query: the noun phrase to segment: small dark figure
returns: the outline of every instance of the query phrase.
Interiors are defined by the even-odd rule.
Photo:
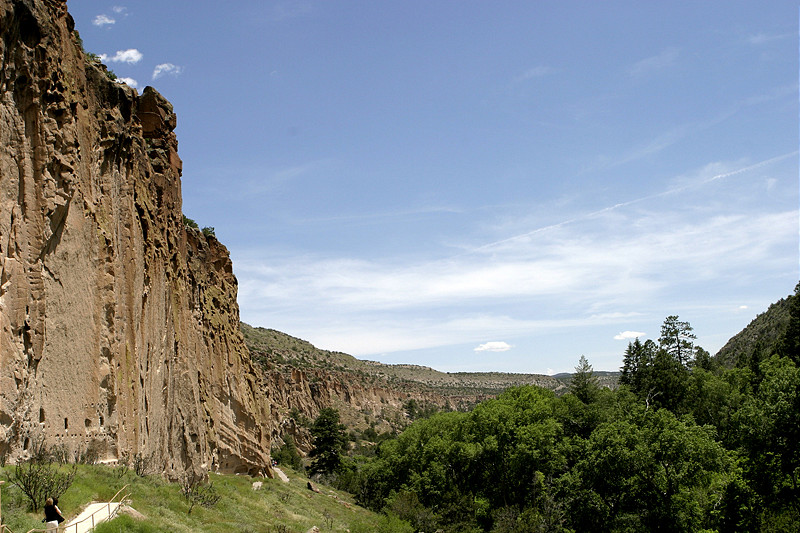
[[[45,518],[41,521],[46,523],[47,530],[57,530],[60,523],[64,521],[63,517],[53,498],[48,498],[44,507]]]

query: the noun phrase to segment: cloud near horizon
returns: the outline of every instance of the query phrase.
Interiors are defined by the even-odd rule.
[[[762,45],[774,41],[778,41],[786,39],[797,39],[797,32],[793,33],[769,34],[761,33],[749,36],[747,39],[748,42],[753,45]]]
[[[134,79],[129,77],[119,77],[116,81],[127,85],[134,88],[138,88],[139,86],[138,82]]]
[[[513,81],[520,82],[525,81],[545,76],[553,70],[547,66],[541,65],[529,69],[515,77]]]
[[[124,63],[133,64],[138,63],[143,58],[143,54],[136,49],[118,50],[114,56],[109,56],[106,54],[102,54],[98,57],[104,62]]]
[[[105,25],[113,25],[116,21],[112,18],[107,15],[103,14],[99,14],[93,19],[92,23],[93,25],[101,27]]]
[[[655,193],[639,204],[635,199],[603,209],[588,210],[532,230],[525,217],[501,229],[508,236],[480,246],[463,246],[463,253],[432,261],[418,262],[413,254],[386,257],[328,256],[301,251],[253,249],[234,260],[243,320],[257,326],[267,326],[310,338],[316,343],[359,356],[470,343],[484,343],[483,339],[573,331],[578,327],[626,325],[637,316],[652,314],[660,321],[667,312],[661,307],[652,310],[652,302],[662,300],[666,290],[679,300],[702,284],[738,280],[756,265],[778,272],[792,261],[798,221],[798,210],[758,209],[766,193],[762,182],[752,179],[752,171],[763,173],[765,167],[756,165],[741,173],[734,165],[704,165],[681,190],[683,194]],[[622,340],[645,334],[624,330],[616,337]],[[485,220],[470,230],[486,236]]]
[[[632,331],[624,331],[614,336],[614,340],[625,340],[638,338],[644,336],[645,334],[644,332]]]
[[[163,63],[157,65],[154,70],[152,75],[152,79],[154,80],[164,75],[179,76],[183,71],[183,67],[170,63]]]
[[[513,347],[506,342],[500,341],[492,341],[482,344],[473,349],[476,352],[482,352],[486,351],[491,352],[504,352],[509,350]]]
[[[639,77],[658,72],[673,65],[676,61],[680,54],[679,49],[672,47],[665,49],[659,54],[640,60],[628,69],[628,74],[633,77]]]

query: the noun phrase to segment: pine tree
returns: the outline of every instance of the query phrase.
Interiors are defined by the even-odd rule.
[[[649,382],[651,378],[654,360],[657,348],[653,341],[647,339],[643,344],[637,337],[633,342],[629,344],[625,352],[623,363],[622,374],[620,378],[620,383],[628,386],[634,393],[639,394],[643,392],[646,394]]]
[[[341,454],[346,443],[345,426],[340,423],[339,412],[332,408],[323,408],[309,430],[314,438],[313,447],[309,455],[315,458],[310,467],[310,474],[331,474],[337,471],[341,462]]]
[[[661,336],[659,339],[660,348],[664,350],[674,359],[685,368],[688,368],[694,354],[694,341],[696,337],[690,324],[686,321],[679,321],[678,316],[673,315],[666,318],[661,328]]]
[[[579,364],[575,369],[575,373],[572,377],[569,388],[574,395],[584,403],[592,403],[596,398],[600,388],[598,380],[593,373],[593,368],[583,354],[580,359]]]

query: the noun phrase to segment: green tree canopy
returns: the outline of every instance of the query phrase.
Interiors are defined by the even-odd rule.
[[[584,496],[575,501],[575,511],[586,530],[603,531],[696,531],[708,526],[715,488],[715,473],[723,473],[730,462],[729,454],[715,441],[713,428],[696,426],[691,420],[681,420],[665,409],[643,411],[640,406],[624,418],[601,425],[585,444],[585,456],[576,464],[577,485],[571,490]]]

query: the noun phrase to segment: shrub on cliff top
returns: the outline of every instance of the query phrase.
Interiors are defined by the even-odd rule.
[[[183,224],[187,227],[197,230],[199,229],[199,224],[198,226],[197,222],[190,218],[185,215],[183,215]]]

